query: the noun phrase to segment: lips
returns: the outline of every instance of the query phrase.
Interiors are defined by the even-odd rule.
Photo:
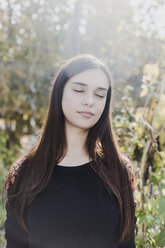
[[[92,112],[84,111],[79,111],[77,112],[84,116],[93,116],[94,114]]]

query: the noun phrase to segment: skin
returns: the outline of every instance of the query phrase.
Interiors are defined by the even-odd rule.
[[[80,165],[91,161],[85,147],[85,142],[90,128],[95,125],[101,116],[105,106],[106,100],[107,92],[109,85],[108,80],[105,74],[102,70],[94,69],[90,69],[76,75],[68,80],[64,88],[63,96],[62,101],[62,108],[65,118],[65,130],[67,145],[67,152],[64,158],[59,165],[63,165],[67,166],[71,165],[73,166]],[[77,112],[84,111],[92,112],[95,115],[89,116],[85,116]]]

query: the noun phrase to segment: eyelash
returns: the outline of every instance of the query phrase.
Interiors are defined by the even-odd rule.
[[[95,94],[97,96],[101,98],[104,98],[104,96],[102,96]],[[85,91],[75,90],[73,91],[78,92],[83,92]]]

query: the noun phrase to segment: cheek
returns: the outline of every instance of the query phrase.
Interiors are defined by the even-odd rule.
[[[76,110],[77,103],[76,99],[71,96],[69,95],[71,94],[65,94],[63,95],[62,104],[62,109],[65,116],[66,117],[68,118],[69,116],[71,117],[74,113]]]
[[[64,90],[62,101],[62,110],[64,115],[66,116],[68,110],[69,111],[70,104],[68,104],[68,97],[66,93],[65,92]],[[68,105],[68,109],[67,107]]]
[[[97,115],[101,116],[102,112],[103,113],[105,106],[106,101],[105,101],[101,103],[99,101],[97,104],[96,109]]]
[[[67,88],[67,86],[65,90],[64,88],[64,91],[62,101],[62,105],[67,107],[68,108],[76,108],[77,105],[80,100],[80,96],[77,95],[79,94],[75,95],[77,94],[73,94],[72,90]]]

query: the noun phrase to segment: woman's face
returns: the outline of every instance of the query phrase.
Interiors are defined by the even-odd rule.
[[[105,106],[107,93],[109,85],[108,80],[105,74],[102,70],[96,69],[90,69],[76,75],[69,79],[66,84],[64,88],[63,96],[62,101],[62,108],[65,118],[65,124],[67,124],[79,128],[87,130],[96,124],[99,119],[100,118]]]

